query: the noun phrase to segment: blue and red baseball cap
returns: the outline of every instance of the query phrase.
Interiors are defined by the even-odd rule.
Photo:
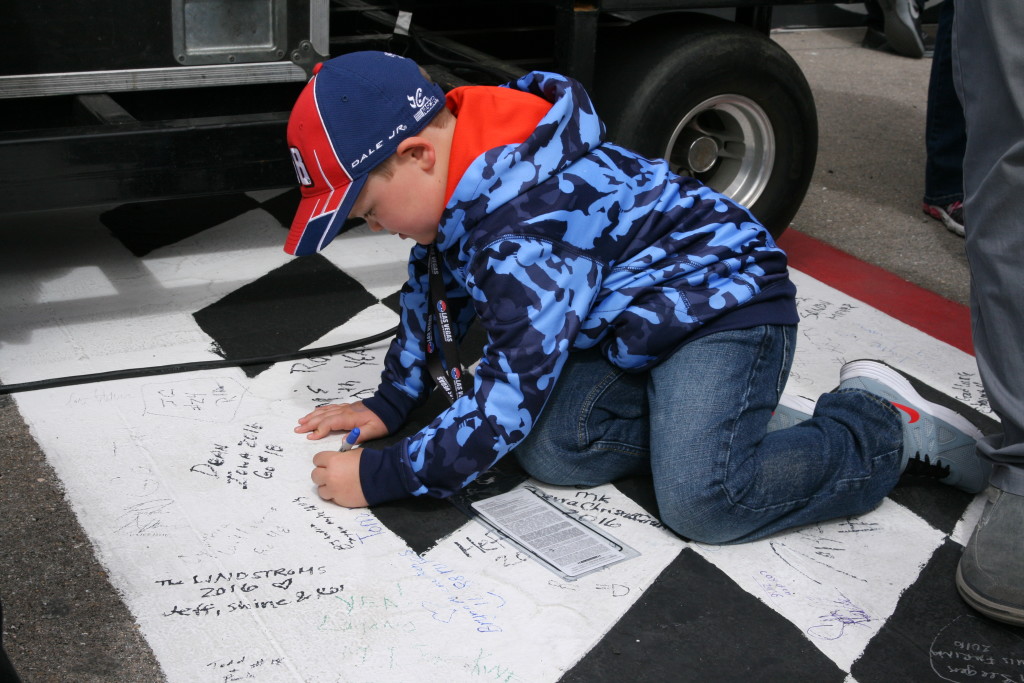
[[[370,171],[394,153],[401,141],[420,132],[445,104],[445,96],[440,86],[425,78],[415,61],[385,52],[365,51],[343,55],[316,65],[313,76],[304,88],[292,110],[287,129],[287,138],[302,196],[284,248],[288,254],[305,255],[319,252],[336,236],[348,217]]]

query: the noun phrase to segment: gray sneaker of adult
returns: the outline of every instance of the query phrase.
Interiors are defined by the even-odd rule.
[[[920,22],[919,13],[915,0],[879,0],[879,4],[883,12],[884,18],[884,32],[889,45],[900,55],[917,59],[923,57],[925,51]]]
[[[791,427],[810,418],[814,414],[815,402],[805,397],[791,394],[783,394],[775,411],[769,421],[767,431],[770,432]]]
[[[990,618],[1019,626],[1024,626],[1024,551],[1021,541],[1024,536],[1024,496],[992,488],[991,496],[959,562],[956,575],[956,584],[961,595],[970,606]]]
[[[860,389],[885,399],[894,405],[903,417],[904,450],[901,471],[913,476],[928,476],[970,493],[978,493],[987,487],[992,466],[976,454],[976,442],[983,436],[980,430],[963,416],[945,407],[924,399],[903,375],[884,363],[870,360],[859,360],[848,363],[841,368],[839,389]]]

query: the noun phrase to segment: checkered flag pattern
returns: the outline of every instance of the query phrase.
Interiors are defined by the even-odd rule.
[[[953,582],[955,564],[984,500],[935,483],[899,486],[877,510],[858,518],[840,519],[738,546],[707,546],[680,539],[661,525],[649,483],[641,477],[591,489],[542,487],[558,504],[639,551],[640,556],[572,582],[559,578],[444,500],[412,499],[365,510],[347,510],[319,500],[308,478],[312,454],[330,447],[293,434],[295,419],[319,404],[361,398],[374,389],[386,341],[334,355],[16,394],[18,406],[54,468],[97,554],[171,681],[276,680],[570,681],[763,680],[854,681],[1024,679],[1024,630],[981,619],[960,601]],[[6,261],[1,276],[6,324],[0,340],[0,377],[6,385],[80,373],[223,358],[270,356],[360,339],[395,326],[408,243],[354,226],[319,255],[294,259],[280,249],[299,195],[286,191],[119,207],[85,217],[62,261],[45,257],[49,243],[69,226],[39,224],[26,240],[36,269]],[[872,355],[905,370],[928,399],[967,401],[979,426],[991,430],[972,357],[938,343],[796,271],[803,309],[844,314],[807,316],[789,389],[812,397],[835,386],[841,361]],[[505,483],[527,479],[508,458],[497,467]],[[433,400],[415,416],[422,421],[442,406]]]

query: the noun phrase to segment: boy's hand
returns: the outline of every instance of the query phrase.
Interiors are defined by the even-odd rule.
[[[359,475],[359,466],[361,449],[356,449],[345,452],[325,451],[317,453],[312,460],[316,467],[311,474],[311,478],[318,487],[319,497],[349,508],[364,507],[368,505],[362,490]]]
[[[383,422],[360,401],[351,404],[329,405],[321,406],[298,420],[299,424],[294,431],[298,433],[308,433],[306,438],[314,440],[320,439],[335,431],[350,431],[355,428],[360,428],[359,443],[386,436],[388,431]]]

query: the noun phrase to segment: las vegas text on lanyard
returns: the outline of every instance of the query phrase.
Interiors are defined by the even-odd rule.
[[[436,384],[444,390],[450,403],[453,403],[465,393],[463,381],[463,372],[448,310],[445,287],[436,246],[432,244],[428,247],[428,265],[430,300],[426,323],[426,337],[427,367]],[[435,342],[435,319],[440,333],[440,345]],[[441,356],[448,364],[447,371]]]

